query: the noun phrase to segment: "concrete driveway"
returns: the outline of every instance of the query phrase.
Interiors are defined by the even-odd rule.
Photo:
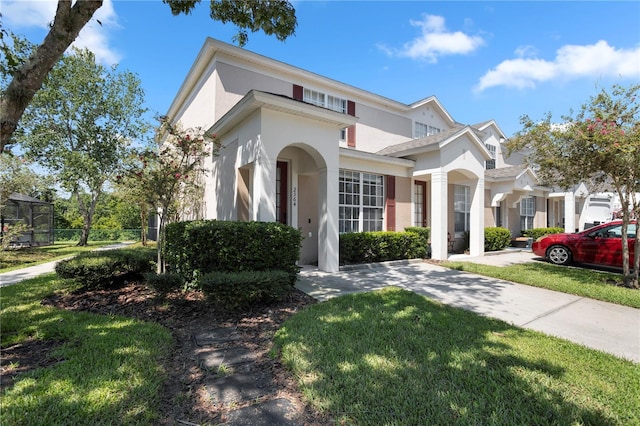
[[[337,273],[325,273],[313,268],[302,269],[297,285],[299,289],[321,301],[345,294],[374,290],[389,286],[395,286],[410,290],[449,305],[469,310],[484,316],[500,319],[514,325],[543,332],[547,334],[559,337],[636,362],[640,362],[640,310],[577,296],[480,276],[464,272],[452,270],[428,262],[392,262],[384,266],[380,265],[341,271]],[[485,256],[481,263],[504,264],[533,261],[534,257],[530,252],[513,252],[505,254]]]

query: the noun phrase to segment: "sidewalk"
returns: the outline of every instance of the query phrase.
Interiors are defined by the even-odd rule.
[[[296,287],[321,301],[345,294],[376,290],[388,286],[395,286],[410,290],[449,305],[469,310],[485,316],[496,318],[517,326],[539,331],[640,363],[640,310],[587,298],[509,282],[449,269],[425,262],[393,262],[387,266],[372,267],[368,265],[363,269],[352,268],[336,273],[325,273],[313,268],[306,268],[302,270]],[[483,263],[504,264],[532,261],[536,258],[529,252],[510,252],[498,255],[484,256]],[[449,259],[472,261],[468,256],[463,259]],[[480,257],[472,260],[478,262]]]
[[[59,259],[54,261],[41,264],[4,273],[0,273],[0,288],[15,284],[21,281],[37,277],[37,276],[55,271],[55,265],[60,261],[65,259]],[[96,249],[95,251],[107,250],[125,247],[131,243],[124,242],[105,246]]]

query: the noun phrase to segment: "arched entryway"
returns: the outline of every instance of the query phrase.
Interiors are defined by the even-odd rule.
[[[281,150],[277,157],[276,168],[275,190],[276,202],[276,220],[299,229],[303,237],[300,258],[300,264],[318,265],[323,262],[319,257],[319,253],[325,253],[327,241],[319,238],[320,234],[327,234],[327,219],[328,215],[326,199],[326,184],[321,184],[321,179],[326,179],[326,162],[320,153],[312,147],[303,143],[296,143],[288,146]]]

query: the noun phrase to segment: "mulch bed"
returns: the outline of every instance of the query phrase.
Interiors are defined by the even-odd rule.
[[[278,397],[286,398],[295,403],[302,412],[305,425],[327,425],[333,423],[309,408],[303,403],[291,375],[280,363],[278,359],[268,356],[274,334],[285,320],[304,307],[315,302],[313,298],[295,288],[285,300],[266,306],[257,307],[245,312],[237,313],[216,309],[197,291],[171,294],[162,300],[157,299],[155,293],[146,286],[135,283],[116,289],[85,291],[81,290],[65,295],[53,295],[43,300],[41,304],[67,310],[91,312],[106,315],[118,315],[158,323],[170,330],[174,338],[175,344],[170,355],[164,362],[167,378],[161,397],[161,425],[217,423],[226,421],[228,412],[212,404],[205,385],[211,374],[201,367],[197,354],[198,348],[193,336],[204,330],[209,330],[220,327],[234,327],[238,332],[233,344],[250,349],[256,356],[255,367],[268,372],[274,376],[273,390]],[[53,364],[60,361],[45,356],[61,342],[30,340],[23,343],[2,349],[1,390],[12,386],[16,376],[30,370]],[[19,368],[11,368],[11,363],[15,363]]]

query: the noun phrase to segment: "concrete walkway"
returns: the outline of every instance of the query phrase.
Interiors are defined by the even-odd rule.
[[[0,273],[0,287],[12,285],[24,280],[34,278],[40,275],[55,271],[55,265],[63,259],[59,259],[54,261],[3,273]],[[117,243],[100,247],[94,250],[96,251],[107,250],[125,247],[131,244],[130,242],[125,242],[121,243]]]
[[[640,362],[640,310],[577,296],[480,276],[464,272],[452,270],[429,263],[419,262],[392,262],[387,266],[352,268],[335,273],[325,273],[313,268],[305,268],[301,272],[297,287],[320,301],[346,294],[380,289],[387,286],[395,286],[410,290],[449,305],[469,310],[485,316],[500,319],[511,324],[562,338],[636,362]],[[535,261],[534,256],[529,252],[512,252],[487,256],[482,258],[452,257],[451,260],[473,261],[498,265]]]

